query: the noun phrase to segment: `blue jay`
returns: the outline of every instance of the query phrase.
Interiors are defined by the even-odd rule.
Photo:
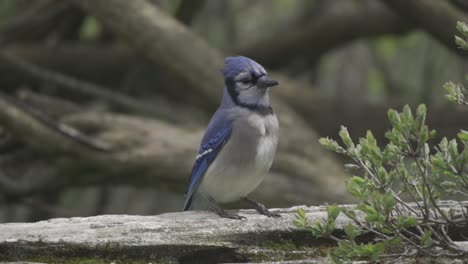
[[[269,88],[278,85],[278,82],[268,77],[267,73],[261,65],[251,59],[241,56],[226,58],[223,72],[225,85],[223,97],[220,106],[214,114],[204,134],[192,172],[185,197],[184,210],[208,209],[213,211],[222,217],[240,219],[244,217],[224,211],[218,204],[237,201],[242,199],[255,207],[259,213],[272,217],[279,217],[280,215],[270,211],[262,204],[248,198],[247,197],[263,180],[272,164],[277,146],[279,125],[276,117],[270,105]]]

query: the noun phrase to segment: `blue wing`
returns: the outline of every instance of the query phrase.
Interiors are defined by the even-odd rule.
[[[205,135],[194,165],[192,171],[191,176],[189,181],[189,185],[185,196],[184,211],[190,207],[192,200],[192,196],[193,194],[207,170],[229,138],[232,130],[230,126],[222,126],[218,128],[213,127],[213,129],[209,129]],[[211,137],[210,134],[214,134]]]

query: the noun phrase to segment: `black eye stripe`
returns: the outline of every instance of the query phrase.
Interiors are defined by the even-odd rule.
[[[251,75],[247,76],[236,82],[241,82],[245,84],[250,83],[255,83],[259,80],[258,79],[262,77],[263,75],[258,76],[254,75]]]

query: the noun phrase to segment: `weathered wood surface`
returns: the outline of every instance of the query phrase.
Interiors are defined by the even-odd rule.
[[[300,259],[311,257],[317,254],[316,246],[331,242],[314,239],[308,232],[300,230],[293,225],[294,215],[297,209],[293,208],[274,210],[281,214],[283,218],[269,218],[258,214],[253,210],[242,210],[239,215],[246,216],[246,220],[223,219],[212,213],[203,211],[178,213],[168,213],[155,216],[108,215],[90,217],[59,218],[35,223],[9,223],[0,225],[0,259],[11,260],[28,260],[40,257],[77,257],[118,259],[123,256],[134,259],[162,260],[167,259],[187,263],[197,260],[201,263],[240,262],[267,260]],[[326,218],[326,213],[323,207],[304,207],[309,217],[316,220]],[[340,217],[339,225],[346,220]]]
[[[283,209],[275,209],[283,218],[268,218],[251,210],[240,210],[240,215],[245,216],[246,220],[223,219],[212,213],[203,211],[178,213],[168,213],[155,216],[107,215],[88,217],[60,218],[34,223],[14,223],[0,224],[0,261],[27,261],[74,258],[99,259],[125,261],[133,260],[151,262],[176,263],[251,263],[279,261],[297,261],[283,263],[319,263],[324,260],[327,248],[334,243],[324,239],[316,239],[307,232],[294,227],[293,220],[298,207]],[[318,221],[326,219],[325,207],[302,207],[311,221]],[[341,214],[337,220],[337,228],[341,227],[350,221]],[[458,204],[446,201],[442,206],[455,208]]]

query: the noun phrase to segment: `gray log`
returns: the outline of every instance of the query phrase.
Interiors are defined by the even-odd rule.
[[[220,218],[211,212],[197,211],[178,213],[170,213],[154,216],[106,215],[85,218],[81,217],[52,219],[35,223],[20,223],[0,224],[0,260],[29,260],[33,258],[48,259],[69,257],[114,260],[130,259],[171,263],[192,263],[196,261],[200,263],[251,262],[294,260],[308,260],[304,262],[288,262],[292,263],[321,263],[328,247],[335,245],[331,241],[315,238],[307,231],[296,228],[292,223],[298,207],[283,209],[274,209],[282,215],[281,219],[268,218],[251,210],[243,210],[238,213],[248,219],[236,220]],[[324,221],[326,217],[325,207],[308,207],[302,206],[311,222]],[[341,214],[336,221],[338,230],[351,221]],[[459,208],[459,203],[447,201],[440,204],[444,208]],[[464,242],[459,244],[464,247]]]

